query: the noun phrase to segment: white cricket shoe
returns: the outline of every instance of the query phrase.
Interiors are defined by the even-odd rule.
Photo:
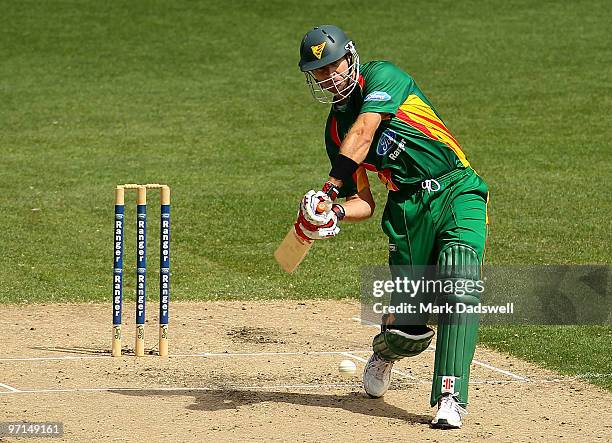
[[[438,411],[431,423],[432,428],[445,429],[457,429],[462,427],[462,417],[468,413],[463,407],[461,407],[453,395],[448,394],[441,397],[438,402]]]
[[[388,389],[391,381],[391,374],[394,361],[385,360],[374,352],[366,364],[363,375],[363,382],[365,391],[370,397],[377,398],[382,397]]]

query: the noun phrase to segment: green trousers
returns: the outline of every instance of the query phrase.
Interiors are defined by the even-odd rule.
[[[439,178],[425,182],[411,190],[390,192],[382,220],[382,227],[389,240],[389,261],[393,277],[426,278],[434,276],[423,274],[427,272],[435,273],[441,254],[457,248],[464,250],[468,248],[474,251],[473,260],[482,265],[488,223],[487,214],[488,189],[485,183],[471,168],[455,170]],[[460,402],[467,405],[467,390],[469,378],[469,369],[474,352],[477,338],[478,321],[469,320],[467,330],[457,330],[457,319],[453,328],[439,324],[431,402],[433,406],[443,392],[440,384],[451,385],[456,388]],[[409,301],[404,293],[393,293],[390,304],[432,302],[432,294],[418,294]],[[420,318],[410,314],[409,324],[413,327],[427,324],[429,314],[420,314]],[[405,324],[400,314],[394,321],[398,324]]]

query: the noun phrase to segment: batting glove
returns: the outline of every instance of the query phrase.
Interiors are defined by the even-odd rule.
[[[331,210],[332,202],[329,196],[322,191],[315,192],[314,190],[310,190],[304,196],[300,204],[298,218],[301,216],[309,223],[316,226],[323,226],[329,223],[331,215]]]
[[[329,212],[327,212],[327,222],[322,225],[317,225],[313,224],[307,220],[301,210],[298,215],[298,219],[295,224],[296,231],[302,238],[312,240],[318,240],[332,237],[338,234],[340,230],[338,223],[344,216],[344,208],[338,204],[334,204]]]

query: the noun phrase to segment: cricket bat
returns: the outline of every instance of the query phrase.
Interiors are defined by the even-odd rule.
[[[275,251],[274,256],[276,260],[285,272],[290,273],[296,269],[306,256],[313,244],[314,240],[307,240],[300,237],[295,230],[295,226],[292,226],[282,242]],[[317,212],[322,213],[327,212],[332,202],[322,202],[317,205]]]

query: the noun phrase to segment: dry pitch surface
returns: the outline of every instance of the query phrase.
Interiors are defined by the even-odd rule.
[[[383,399],[368,399],[362,391],[360,377],[375,328],[353,320],[359,316],[359,305],[348,301],[286,301],[278,302],[245,302],[175,303],[171,308],[171,357],[164,359],[154,356],[113,358],[109,356],[111,307],[107,305],[66,305],[0,306],[0,316],[6,336],[0,356],[0,421],[64,421],[66,441],[160,441],[165,438],[177,441],[454,441],[612,441],[612,394],[580,381],[546,371],[526,363],[479,347],[472,370],[471,404],[463,429],[450,431],[431,430],[428,425],[434,411],[428,404],[433,357],[432,350],[397,363],[391,389]],[[124,308],[124,350],[133,347],[133,305]],[[358,365],[358,376],[342,379],[336,370],[340,359],[352,358]],[[155,345],[157,330],[155,317],[147,323],[148,345]],[[150,315],[157,310],[153,302],[148,307]]]

